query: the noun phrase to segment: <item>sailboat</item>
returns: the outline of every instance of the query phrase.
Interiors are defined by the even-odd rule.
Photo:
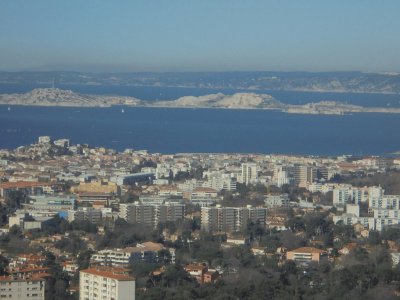
[[[7,110],[10,111],[11,111],[11,107],[9,105]]]
[[[121,113],[124,113],[125,112],[123,108],[121,109]]]

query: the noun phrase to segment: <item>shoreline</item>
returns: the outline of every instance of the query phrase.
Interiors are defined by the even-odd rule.
[[[43,104],[36,104],[30,103],[26,104],[16,103],[0,103],[0,106],[4,106],[9,107],[18,106],[47,107],[74,108],[110,108],[114,107],[133,108],[153,108],[176,109],[188,109],[192,110],[201,109],[210,109],[214,110],[218,109],[225,110],[242,110],[246,111],[250,110],[269,111],[274,111],[289,114],[312,115],[332,115],[339,116],[366,113],[389,114],[400,114],[400,108],[389,109],[378,107],[364,107],[360,110],[346,110],[340,111],[318,110],[313,110],[307,111],[300,106],[298,107],[293,107],[293,106],[282,108],[270,108],[248,107],[221,107],[199,106],[186,106],[152,105],[135,105],[123,104],[101,105],[78,105],[70,104],[72,105],[64,104],[53,105]]]

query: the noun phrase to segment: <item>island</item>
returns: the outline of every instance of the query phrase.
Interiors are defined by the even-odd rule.
[[[384,107],[366,107],[334,101],[324,101],[299,105],[289,104],[285,104],[268,94],[246,93],[236,93],[232,95],[226,95],[222,93],[211,94],[202,96],[187,96],[181,97],[175,100],[151,101],[145,101],[137,98],[124,96],[91,95],[76,93],[70,90],[64,90],[56,88],[37,88],[27,93],[21,94],[4,94],[0,95],[0,105],[52,106],[75,107],[109,107],[118,105],[123,106],[150,107],[179,108],[250,109],[272,110],[295,114],[309,114],[340,115],[356,113],[400,113],[400,108]]]

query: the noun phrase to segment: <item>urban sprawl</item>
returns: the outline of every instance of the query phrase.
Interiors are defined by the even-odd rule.
[[[228,298],[231,292],[241,299],[264,293],[262,299],[304,299],[315,297],[340,297],[351,291],[364,296],[380,287],[385,287],[385,299],[398,296],[400,246],[400,157],[357,157],[351,156],[329,157],[255,154],[222,154],[200,153],[163,154],[127,148],[124,152],[82,144],[74,145],[67,139],[52,140],[49,136],[40,136],[37,143],[10,150],[0,150],[0,298],[19,299],[176,299],[200,298],[216,299],[220,292]],[[322,266],[330,271],[324,273]]]

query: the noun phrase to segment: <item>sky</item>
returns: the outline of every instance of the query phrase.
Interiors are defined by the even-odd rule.
[[[348,71],[400,72],[400,1],[396,0],[240,0],[58,0],[0,0],[0,71],[33,71],[68,70],[96,72],[111,71],[155,71],[159,72],[172,71]]]

